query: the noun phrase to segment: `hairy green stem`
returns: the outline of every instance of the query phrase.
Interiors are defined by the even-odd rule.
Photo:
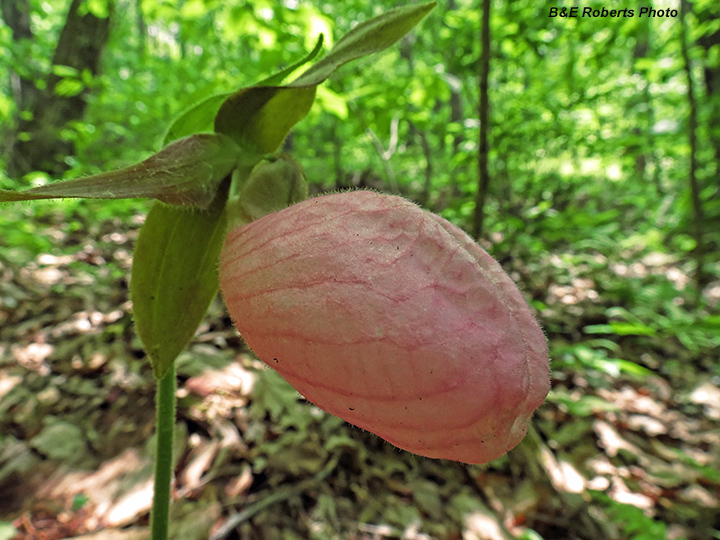
[[[174,361],[163,377],[157,382],[156,405],[156,454],[153,504],[151,514],[151,540],[167,540],[169,527],[169,512],[171,493],[171,484],[173,472],[173,436],[175,421],[175,409],[176,369]]]

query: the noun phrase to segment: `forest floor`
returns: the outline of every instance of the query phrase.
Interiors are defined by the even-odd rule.
[[[717,360],[707,352],[690,352],[676,336],[664,334],[597,336],[582,331],[588,326],[608,324],[601,283],[627,278],[621,274],[688,276],[672,259],[638,257],[623,267],[609,260],[583,273],[578,265],[565,272],[553,256],[537,263],[529,277],[521,260],[510,262],[527,295],[544,303],[539,317],[546,328],[553,356],[553,393],[538,411],[529,437],[507,456],[483,467],[420,458],[401,451],[308,405],[248,353],[217,298],[189,349],[178,361],[178,428],[173,537],[184,540],[229,538],[452,539],[482,540],[529,539],[720,539],[720,396]],[[60,255],[42,254],[18,268],[10,254],[0,253],[0,540],[63,539],[146,540],[152,489],[153,378],[133,329],[127,290],[132,248],[140,221],[128,226],[106,223],[79,240],[61,231],[63,222],[45,224],[42,234],[56,235]]]

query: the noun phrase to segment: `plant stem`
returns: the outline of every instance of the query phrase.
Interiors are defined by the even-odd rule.
[[[169,527],[169,512],[171,492],[171,484],[173,472],[173,436],[175,421],[175,404],[176,370],[174,361],[162,379],[157,382],[156,403],[156,454],[153,504],[151,514],[151,540],[167,540]]]

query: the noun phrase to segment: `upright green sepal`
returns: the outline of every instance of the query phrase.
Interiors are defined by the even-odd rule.
[[[193,135],[176,141],[144,161],[127,168],[82,178],[54,183],[20,192],[0,190],[0,202],[8,202],[41,199],[62,198],[119,199],[128,198],[154,198],[168,204],[206,209],[215,198],[219,184],[228,177],[239,161],[241,151],[232,139],[221,134],[206,133]]]
[[[214,124],[215,131],[229,136],[248,154],[257,156],[277,151],[291,128],[308,114],[315,97],[316,87],[329,77],[337,68],[352,60],[384,50],[393,44],[409,31],[435,6],[435,2],[418,6],[408,6],[395,9],[359,25],[345,35],[325,57],[305,72],[300,78],[286,86],[257,86],[241,89],[227,98],[218,109]]]
[[[165,145],[176,139],[196,133],[213,130],[213,122],[221,106],[232,93],[223,93],[206,99],[193,106],[175,120],[169,129],[165,137]],[[300,60],[255,84],[254,86],[277,86],[288,76],[308,62],[314,59],[320,51],[325,37],[321,33],[313,50]]]
[[[132,269],[131,292],[136,329],[151,362],[155,378],[161,379],[177,356],[187,345],[195,333],[218,289],[217,265],[227,226],[226,206],[228,190],[228,181],[221,186],[209,209],[201,211],[192,211],[157,203],[152,207],[142,228],[135,249]]]
[[[436,1],[426,4],[406,6],[393,9],[379,16],[357,25],[340,39],[325,57],[309,69],[299,78],[290,85],[297,86],[317,85],[324,81],[339,67],[353,60],[385,50],[404,36],[416,25],[436,6]]]

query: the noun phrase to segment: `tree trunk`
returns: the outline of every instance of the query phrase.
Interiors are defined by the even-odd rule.
[[[447,75],[447,79],[450,91],[450,122],[460,124],[463,120],[463,111],[461,91],[462,89],[462,82],[460,78],[454,75],[454,67],[453,65]],[[461,145],[465,140],[462,129],[453,136],[453,157],[457,154]],[[455,0],[448,0],[447,5],[447,12],[457,10]],[[456,54],[457,51],[452,51],[452,54]]]
[[[478,158],[479,173],[478,188],[473,219],[473,237],[479,240],[483,232],[485,204],[489,185],[488,155],[489,111],[488,84],[490,61],[490,0],[482,0],[482,10],[483,8],[481,31],[481,52],[479,82],[479,121],[480,119]]]
[[[464,116],[463,98],[462,94],[463,88],[463,82],[460,75],[463,71],[463,56],[458,54],[459,49],[447,49],[444,60],[446,73],[445,80],[450,92],[449,104],[449,122],[454,125],[453,130],[451,154],[445,158],[455,163],[450,169],[450,184],[452,196],[461,197],[463,192],[461,185],[464,179],[472,175],[463,161],[457,163],[455,159],[466,139],[463,126]],[[442,143],[441,150],[446,151],[446,129],[444,125],[440,125],[440,131],[435,131],[435,136]],[[455,0],[447,0],[445,13],[450,14],[458,9]],[[437,100],[436,111],[444,110],[445,103]],[[451,32],[456,31],[445,22],[444,26]]]
[[[418,194],[416,202],[422,207],[427,209],[431,209],[430,204],[430,195],[432,191],[433,169],[432,147],[429,142],[427,134],[424,130],[420,130],[411,120],[408,121],[410,138],[419,140],[425,159],[425,169],[423,186],[422,191]]]
[[[20,121],[17,130],[17,138],[9,153],[8,172],[11,177],[19,177],[32,171],[42,171],[58,177],[68,168],[63,158],[74,153],[75,147],[73,140],[63,140],[60,134],[62,128],[70,122],[82,119],[86,108],[89,89],[87,85],[73,95],[62,95],[56,90],[63,78],[51,72],[48,77],[46,88],[38,92],[38,97],[33,103],[19,104],[26,111],[30,111],[29,119]],[[95,77],[99,72],[101,56],[108,40],[113,0],[108,0],[108,16],[100,17],[89,11],[83,12],[83,0],[73,0],[71,5],[53,57],[52,66],[65,66],[75,69],[79,78],[84,71]]]
[[[698,39],[698,44],[705,49],[706,59],[704,70],[704,80],[707,98],[710,110],[710,118],[715,119],[708,127],[710,141],[712,146],[716,163],[716,175],[720,175],[720,122],[716,119],[720,118],[720,65],[717,61],[713,61],[711,50],[715,48],[720,48],[720,28],[718,28],[718,19],[720,19],[720,10],[714,9],[708,5],[703,13],[696,13],[700,22],[717,29],[706,34]]]
[[[342,157],[343,157],[343,138],[340,136],[338,126],[339,122],[337,120],[333,120],[332,129],[333,153],[333,164],[335,179],[335,189],[338,190],[346,189],[349,187],[346,183]]]
[[[147,26],[144,15],[143,6],[143,0],[136,0],[135,6],[136,12],[136,24],[138,35],[138,51],[139,57],[144,59],[147,53]]]
[[[419,130],[412,120],[408,119],[408,147],[416,139],[420,140],[421,147],[426,160],[425,167],[425,176],[422,191],[418,194],[417,203],[424,208],[429,208],[430,194],[432,190],[432,178],[433,174],[432,151],[425,130]],[[401,57],[406,60],[411,74],[414,74],[415,67],[413,49],[415,38],[409,36],[404,37],[401,43]],[[452,0],[449,0],[448,6],[452,6]]]
[[[640,182],[647,182],[647,165],[652,163],[653,173],[651,179],[659,196],[663,195],[660,172],[661,164],[656,152],[655,137],[653,133],[653,126],[655,121],[653,98],[650,89],[651,85],[647,77],[647,69],[641,69],[641,75],[647,79],[643,91],[628,102],[628,106],[633,108],[638,107],[642,112],[638,112],[639,117],[643,119],[642,125],[633,129],[633,133],[642,143],[634,144],[628,147],[627,151],[635,156],[635,171]],[[639,21],[639,26],[636,36],[636,44],[633,50],[633,64],[631,75],[637,71],[635,66],[637,62],[649,56],[651,51],[651,45],[650,41],[652,33],[649,18],[644,18]]]
[[[689,111],[688,124],[689,154],[689,161],[688,180],[693,213],[692,220],[693,225],[692,230],[696,245],[694,251],[696,266],[695,280],[700,292],[708,282],[704,273],[704,265],[705,251],[703,230],[704,216],[699,183],[696,176],[697,164],[697,104],[695,96],[694,82],[687,38],[687,10],[688,6],[686,0],[681,0],[680,19],[681,49],[684,67],[688,85],[687,92]]]
[[[11,30],[13,42],[18,43],[24,40],[32,40],[33,36],[30,25],[30,8],[28,0],[0,0],[0,8],[3,19],[7,25]],[[24,78],[17,73],[11,72],[10,78],[13,95],[18,110],[23,110],[31,107],[37,93],[37,89],[33,84],[31,80]]]

